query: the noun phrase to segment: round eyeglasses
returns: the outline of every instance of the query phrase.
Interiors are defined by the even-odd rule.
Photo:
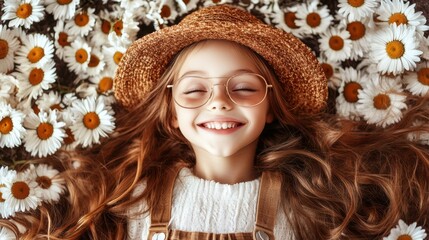
[[[174,101],[180,106],[184,108],[197,108],[202,106],[208,102],[212,98],[214,86],[224,86],[226,90],[227,94],[231,101],[240,106],[247,107],[252,107],[257,105],[264,101],[267,95],[268,89],[273,86],[268,84],[267,83],[264,77],[255,73],[241,73],[230,77],[229,77],[225,84],[214,84],[210,81],[211,77],[189,76],[185,76],[179,79],[175,85],[167,85],[167,89],[171,87]]]

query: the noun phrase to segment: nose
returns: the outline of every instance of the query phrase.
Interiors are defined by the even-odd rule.
[[[210,98],[207,107],[210,110],[230,110],[232,107],[233,103],[229,97],[225,86],[226,85],[220,84],[213,85],[211,100]]]

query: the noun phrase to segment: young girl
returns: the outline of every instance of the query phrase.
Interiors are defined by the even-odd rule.
[[[280,30],[267,26],[245,11],[229,6],[217,6],[203,9],[189,15],[178,25],[147,35],[133,44],[122,59],[116,75],[116,97],[124,109],[119,115],[117,134],[91,152],[58,155],[57,162],[62,162],[69,195],[54,206],[43,205],[33,217],[19,215],[13,220],[29,229],[22,237],[28,239],[47,237],[54,239],[379,239],[387,235],[400,219],[415,221],[425,228],[429,228],[429,148],[405,140],[408,133],[428,130],[426,126],[412,127],[413,118],[429,116],[427,98],[415,108],[409,109],[402,123],[383,131],[356,122],[342,121],[322,112],[327,102],[327,83],[323,72],[310,50],[296,38]],[[68,168],[69,162],[79,160],[81,165],[78,169]]]

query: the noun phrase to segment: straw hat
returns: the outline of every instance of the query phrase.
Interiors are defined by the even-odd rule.
[[[154,87],[172,58],[182,49],[189,45],[202,40],[215,39],[229,40],[245,45],[260,55],[270,64],[283,88],[285,98],[292,111],[297,114],[306,114],[317,113],[325,107],[328,93],[326,77],[317,60],[308,47],[294,36],[264,23],[246,11],[227,5],[219,5],[198,10],[187,16],[178,24],[146,35],[133,43],[127,50],[120,62],[115,75],[115,95],[118,101],[125,108],[130,109],[139,103]]]

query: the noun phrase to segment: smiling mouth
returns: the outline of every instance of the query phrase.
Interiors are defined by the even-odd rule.
[[[226,129],[230,129],[242,126],[243,125],[244,125],[243,123],[235,122],[208,122],[200,124],[199,125],[199,126],[210,129],[222,130]]]

